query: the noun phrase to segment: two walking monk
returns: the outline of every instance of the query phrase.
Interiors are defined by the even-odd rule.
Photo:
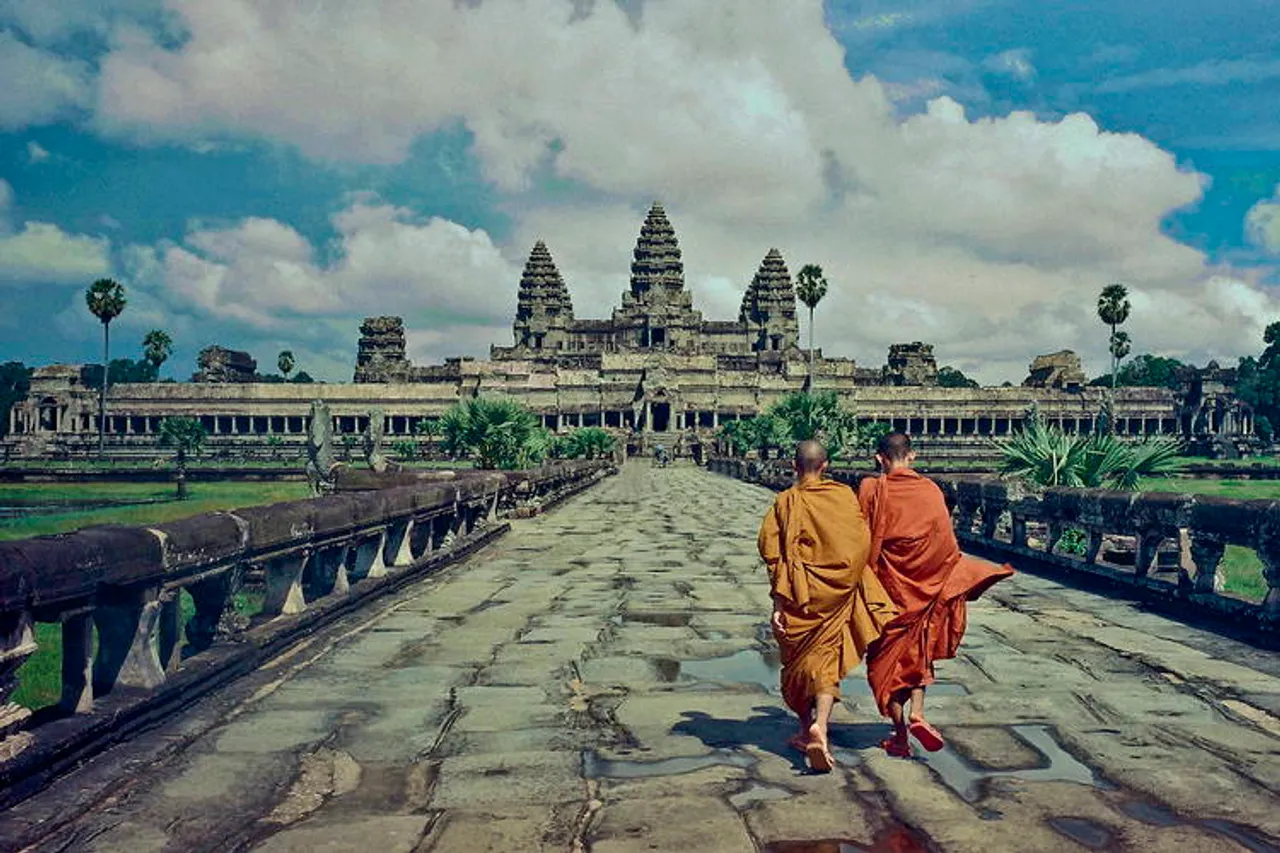
[[[827,454],[818,442],[800,442],[795,453],[796,484],[780,495],[760,526],[758,549],[769,570],[774,607],[772,625],[782,655],[782,690],[785,703],[800,717],[800,730],[791,743],[805,752],[811,768],[824,773],[833,767],[828,738],[829,718],[843,678],[867,655],[869,684],[881,713],[893,722],[894,734],[881,744],[891,756],[910,757],[912,735],[930,752],[943,747],[942,736],[924,718],[924,693],[934,679],[933,661],[954,657],[965,629],[966,605],[994,583],[1013,574],[1013,569],[961,556],[943,495],[936,485],[913,470],[914,455],[907,435],[893,432],[880,440],[876,455],[883,475],[862,480],[857,497],[847,486],[824,478]]]

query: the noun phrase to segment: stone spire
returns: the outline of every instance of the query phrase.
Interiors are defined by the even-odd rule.
[[[537,348],[558,349],[567,336],[573,321],[573,309],[568,289],[548,249],[542,240],[538,240],[532,249],[523,272],[519,286],[516,317],[513,328],[516,345]]]
[[[779,250],[772,247],[766,255],[752,281],[745,291],[738,321],[746,324],[753,350],[786,350],[797,344],[799,331],[796,309],[796,297],[789,271]]]
[[[661,203],[654,202],[643,224],[634,252],[634,257],[631,269],[631,293],[638,301],[646,302],[667,298],[683,290],[684,280],[681,252],[672,226]]]

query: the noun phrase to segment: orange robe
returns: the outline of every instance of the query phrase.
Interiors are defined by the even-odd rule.
[[[966,628],[967,601],[976,599],[993,584],[1014,574],[1013,568],[962,556],[942,492],[932,481],[909,469],[898,469],[886,476],[864,478],[859,487],[859,501],[870,524],[872,539],[868,561],[900,612],[884,629],[878,642],[869,650],[867,677],[881,713],[888,716],[888,704],[894,695],[907,688],[930,685],[934,680],[934,660],[954,658]]]
[[[896,610],[873,574],[865,570],[871,535],[852,489],[835,481],[816,481],[796,485],[780,494],[762,522],[758,537],[759,554],[768,566],[772,592],[783,613],[783,631],[774,631],[782,656],[781,689],[787,705],[801,717],[809,712],[816,695],[826,692],[839,698],[839,682],[856,666]]]

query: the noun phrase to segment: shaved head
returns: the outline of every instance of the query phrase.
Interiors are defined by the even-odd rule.
[[[890,462],[897,463],[905,461],[912,452],[911,442],[909,436],[901,432],[891,432],[880,438],[877,445],[877,454]]]
[[[828,461],[827,452],[820,442],[812,440],[808,440],[797,443],[794,461],[797,473],[802,475],[819,473]]]

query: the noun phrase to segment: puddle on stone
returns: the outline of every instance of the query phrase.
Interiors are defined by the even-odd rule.
[[[602,759],[593,751],[584,751],[582,755],[583,775],[587,778],[606,778],[623,779],[681,775],[716,766],[726,766],[746,769],[754,766],[757,762],[755,758],[735,750],[717,749],[708,754],[699,756],[682,756],[645,762]]]
[[[731,655],[717,658],[679,662],[680,674],[688,681],[756,684],[775,694],[780,694],[779,674],[781,666],[779,655],[774,651],[744,650]],[[863,670],[859,669],[841,683],[841,691],[846,696],[871,697],[871,692]],[[960,683],[940,681],[927,688],[930,696],[965,696],[970,692]]]
[[[1128,817],[1151,826],[1160,827],[1168,827],[1177,825],[1182,822],[1176,814],[1165,806],[1144,801],[1128,801],[1119,805],[1119,810]]]
[[[900,826],[877,835],[870,845],[844,840],[781,841],[770,844],[765,847],[765,853],[927,853],[929,848],[922,836],[910,830]]]
[[[1039,753],[1047,764],[1038,767],[1025,769],[995,770],[976,767],[949,746],[936,753],[917,752],[924,762],[960,797],[971,804],[981,800],[983,783],[998,779],[1014,779],[1027,782],[1068,782],[1108,789],[1114,787],[1097,777],[1093,770],[1076,759],[1060,746],[1051,733],[1047,725],[1011,725],[1008,730]]]
[[[1054,817],[1047,820],[1048,825],[1058,833],[1090,849],[1097,850],[1104,850],[1111,846],[1114,839],[1113,833],[1107,826],[1085,818],[1069,817]]]
[[[621,614],[622,622],[627,623],[636,623],[654,625],[666,627],[688,627],[693,617],[691,613],[628,611]]]
[[[1270,840],[1263,837],[1261,833],[1249,827],[1228,820],[1207,819],[1194,822],[1197,826],[1227,837],[1253,853],[1280,853],[1280,848]]]
[[[791,792],[779,787],[758,783],[751,783],[743,790],[728,797],[729,802],[736,810],[743,811],[757,803],[787,799],[793,796]]]

